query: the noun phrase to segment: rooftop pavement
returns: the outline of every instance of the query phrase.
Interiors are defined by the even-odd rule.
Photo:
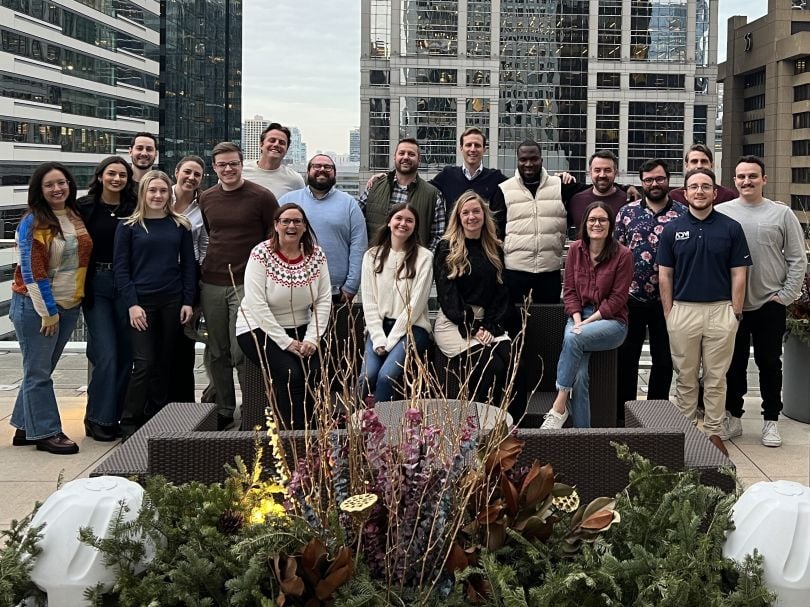
[[[83,424],[87,370],[86,358],[82,352],[69,352],[64,354],[54,374],[54,382],[65,433],[79,443],[80,454],[69,456],[57,456],[38,451],[33,447],[12,447],[11,440],[14,429],[8,424],[22,375],[20,353],[0,351],[0,529],[8,528],[11,520],[26,516],[37,500],[42,501],[56,489],[60,476],[64,482],[87,476],[119,444],[96,442],[84,436]],[[743,419],[743,435],[727,443],[730,456],[736,466],[739,477],[745,486],[764,480],[792,480],[807,485],[810,480],[810,425],[783,418],[779,423],[784,446],[775,449],[762,446],[760,442],[761,421],[757,388],[753,388],[746,400],[746,413]],[[196,370],[198,397],[206,382],[199,355]],[[640,398],[644,396],[648,371],[644,368],[640,373]],[[749,386],[758,386],[756,375],[749,366]]]

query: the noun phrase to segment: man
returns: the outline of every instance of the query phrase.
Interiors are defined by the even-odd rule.
[[[244,378],[244,356],[236,340],[235,327],[239,306],[244,296],[244,273],[252,248],[272,234],[274,214],[278,207],[276,199],[270,191],[242,178],[242,152],[238,145],[228,142],[221,142],[212,149],[213,168],[219,178],[219,183],[202,193],[199,203],[209,238],[207,250],[202,266],[200,299],[208,333],[209,370],[218,405],[218,428],[224,429],[232,424],[235,410],[235,395],[233,379],[233,367],[237,369],[241,386]]]
[[[280,205],[291,202],[299,204],[305,211],[309,224],[326,256],[331,282],[334,303],[349,303],[359,290],[363,256],[367,248],[366,228],[363,216],[357,201],[350,195],[336,188],[336,167],[329,155],[317,154],[308,162],[306,187],[286,194],[278,201]]]
[[[133,181],[137,184],[147,172],[151,170],[155,163],[157,158],[157,140],[153,134],[146,132],[139,132],[133,137],[132,142],[129,148],[129,152],[133,174]]]
[[[459,141],[463,162],[461,166],[445,166],[443,170],[429,182],[440,190],[445,201],[447,216],[451,213],[457,199],[466,191],[472,189],[488,202],[496,192],[498,185],[508,178],[497,169],[483,167],[483,159],[487,149],[486,135],[477,127],[469,127],[461,135]]]
[[[684,171],[685,173],[696,168],[704,168],[713,170],[713,155],[710,149],[704,144],[697,143],[692,145],[687,152],[684,158]],[[737,191],[725,187],[718,184],[717,187],[714,205],[730,201],[738,197]],[[671,198],[683,204],[687,204],[683,188],[673,188],[670,194]]]
[[[737,325],[742,316],[747,268],[752,263],[744,232],[739,223],[712,209],[716,184],[714,173],[710,169],[696,168],[685,174],[685,187],[689,210],[687,214],[670,222],[663,230],[657,255],[660,294],[670,342],[673,365],[677,373],[675,403],[689,420],[696,421],[698,386],[698,371],[702,359],[705,411],[703,430],[718,449],[728,455],[722,439],[726,387],[725,376],[730,364]]]
[[[592,155],[589,160],[589,171],[592,187],[579,192],[572,196],[568,205],[568,216],[569,236],[574,239],[578,238],[578,233],[586,208],[592,203],[598,200],[604,202],[617,213],[627,201],[627,194],[615,184],[615,179],[618,168],[618,159],[614,153],[608,150],[599,150]]]
[[[418,142],[412,138],[403,138],[396,146],[394,157],[394,170],[387,173],[384,178],[375,180],[373,184],[359,199],[359,205],[365,216],[368,235],[368,239],[372,240],[375,234],[384,223],[390,208],[397,204],[407,202],[415,208],[419,216],[419,233],[420,243],[434,251],[445,231],[445,202],[440,191],[434,186],[419,177],[420,150]]]
[[[284,194],[304,187],[304,180],[297,172],[288,165],[281,164],[288,151],[291,134],[290,130],[278,123],[272,123],[262,131],[260,138],[260,146],[261,156],[256,163],[250,163],[243,168],[242,175],[244,179],[259,184],[272,192],[277,199],[281,198]]]
[[[743,398],[747,391],[747,369],[751,344],[753,343],[754,358],[759,371],[762,413],[764,421],[761,437],[762,444],[769,447],[780,447],[782,442],[778,427],[778,419],[782,406],[782,368],[781,364],[782,340],[786,327],[786,307],[799,296],[807,267],[804,245],[804,235],[797,217],[788,206],[763,197],[763,190],[767,182],[763,161],[755,156],[742,156],[735,167],[735,184],[740,194],[739,198],[718,207],[718,211],[740,223],[748,241],[753,265],[748,275],[742,319],[739,324],[730,368],[727,374],[726,412],[724,440],[742,435]]]
[[[560,177],[549,175],[542,164],[542,157],[539,143],[528,139],[518,146],[516,175],[500,184],[490,203],[500,235],[504,236],[505,264],[505,280],[513,303],[522,304],[531,291],[533,303],[559,303],[562,283],[560,274],[562,255],[567,229],[567,211],[564,203],[580,188],[576,183],[565,184]]]
[[[673,371],[669,340],[659,290],[658,266],[656,260],[660,236],[667,224],[687,213],[687,208],[669,197],[669,168],[663,160],[655,159],[644,162],[639,170],[644,196],[641,200],[632,202],[621,208],[616,218],[616,238],[622,244],[628,247],[633,255],[634,269],[628,302],[628,334],[618,353],[618,419],[624,419],[624,402],[637,399],[639,361],[645,337],[649,335],[652,366],[649,377],[647,399],[668,400]]]

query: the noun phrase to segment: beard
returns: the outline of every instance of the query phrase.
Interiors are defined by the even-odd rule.
[[[314,189],[322,192],[330,190],[336,183],[336,176],[329,176],[324,179],[319,179],[319,175],[314,177],[308,175],[307,180],[307,185]]]
[[[648,188],[643,188],[644,196],[647,200],[648,199],[653,202],[660,202],[664,200],[668,197],[668,189],[665,187],[657,185],[653,185]]]
[[[601,194],[607,194],[614,186],[614,181],[606,179],[598,179],[593,181],[593,185],[597,192]]]

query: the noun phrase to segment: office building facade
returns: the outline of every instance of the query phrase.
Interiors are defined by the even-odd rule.
[[[360,128],[356,128],[349,131],[349,157],[352,162],[360,163],[360,150],[361,146],[360,133]]]
[[[741,15],[728,20],[727,59],[719,68],[719,76],[724,86],[723,141],[724,162],[722,174],[725,183],[733,180],[734,160],[744,154],[754,154],[763,158],[768,176],[765,196],[790,204],[805,227],[810,226],[810,9],[803,0],[768,0],[768,14],[750,23]]]
[[[257,161],[260,156],[260,139],[262,131],[272,122],[266,119],[261,115],[256,115],[251,119],[247,119],[242,122],[241,145],[245,162],[252,161]]]
[[[521,141],[535,138],[541,145],[547,168],[570,171],[583,179],[589,155],[598,149],[611,149],[620,156],[620,178],[635,179],[640,162],[653,156],[669,160],[677,181],[685,148],[697,141],[713,146],[717,106],[716,83],[716,0],[395,0],[362,0],[361,17],[361,174],[368,174],[390,167],[393,147],[400,137],[415,136],[423,145],[422,167],[431,174],[445,165],[459,163],[458,136],[468,126],[477,126],[487,134],[490,146],[487,163],[509,174],[515,170],[515,151]]]

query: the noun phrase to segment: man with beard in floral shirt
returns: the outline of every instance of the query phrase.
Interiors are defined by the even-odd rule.
[[[659,293],[656,257],[660,235],[667,223],[687,213],[687,207],[669,197],[669,184],[670,170],[662,159],[647,160],[640,168],[640,175],[643,188],[643,199],[624,205],[618,212],[615,231],[617,240],[631,250],[634,261],[634,273],[628,301],[628,335],[618,354],[618,418],[624,419],[624,402],[637,399],[638,365],[645,337],[648,331],[652,364],[648,385],[647,399],[668,400],[673,371],[668,334]]]

